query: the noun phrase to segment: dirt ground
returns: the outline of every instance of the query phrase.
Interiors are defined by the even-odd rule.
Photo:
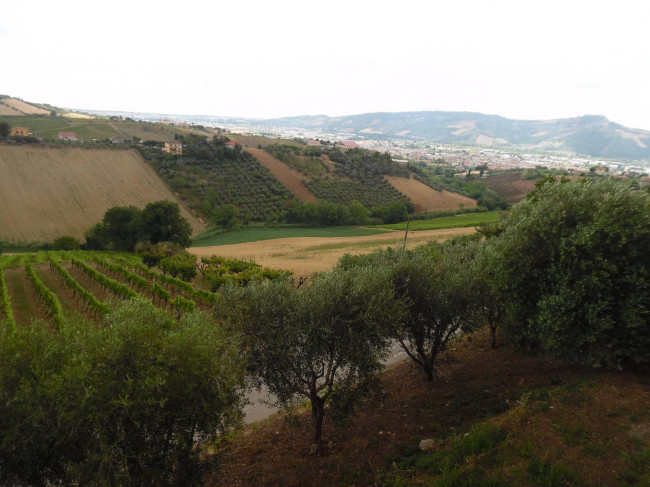
[[[413,202],[417,212],[451,210],[458,210],[462,205],[465,207],[473,207],[477,206],[477,201],[453,192],[445,191],[437,191],[422,183],[414,179],[391,176],[386,176],[385,179],[398,190],[410,198]]]
[[[393,461],[402,458],[425,438],[434,438],[437,450],[445,448],[449,439],[470,429],[473,424],[491,418],[501,418],[498,424],[507,431],[510,450],[499,449],[502,464],[485,460],[483,466],[516,479],[514,483],[492,483],[488,485],[629,485],[621,473],[628,467],[622,453],[647,448],[649,382],[643,374],[589,371],[554,360],[520,355],[503,343],[495,350],[491,350],[489,334],[484,330],[456,342],[440,357],[438,378],[431,384],[426,383],[421,372],[408,359],[393,365],[382,374],[384,394],[366,404],[350,424],[337,424],[326,415],[324,426],[324,451],[317,455],[310,454],[310,412],[304,407],[291,416],[278,414],[251,426],[221,445],[219,462],[206,484],[212,487],[240,485],[247,486],[434,485],[435,469],[419,478],[414,471],[410,483],[377,483],[378,475],[399,468]],[[533,455],[553,464],[566,464],[583,481],[543,483],[526,475],[527,464]],[[554,389],[560,388],[544,401],[538,402],[530,398],[530,391]],[[481,463],[481,457],[472,456],[467,462]],[[403,477],[408,477],[409,471],[402,470]]]
[[[0,146],[0,240],[15,241],[50,241],[61,235],[70,235],[81,238],[86,230],[101,220],[105,210],[115,206],[135,206],[143,208],[147,203],[163,199],[178,201],[176,197],[158,176],[152,168],[145,163],[135,151],[110,149],[104,150],[65,149],[21,146]],[[204,225],[181,206],[181,214],[190,221],[195,234],[203,229]]]
[[[306,176],[291,168],[262,149],[247,148],[246,151],[253,155],[256,159],[270,170],[273,175],[285,185],[287,189],[303,202],[318,202],[317,197],[307,188],[303,185],[302,181]]]
[[[216,255],[245,260],[252,260],[266,267],[292,270],[296,276],[308,276],[314,272],[331,269],[345,253],[356,254],[368,253],[380,248],[401,245],[404,239],[404,231],[396,231],[378,235],[359,237],[305,237],[287,238],[209,247],[194,247],[187,250],[200,257]],[[473,234],[474,228],[450,229],[409,232],[407,243],[409,248],[425,244],[430,241],[442,241],[457,235]]]
[[[32,105],[28,103],[24,102],[20,100],[10,98],[8,99],[4,99],[4,102],[22,112],[27,115],[38,114],[42,114],[44,115],[49,114],[49,111]]]

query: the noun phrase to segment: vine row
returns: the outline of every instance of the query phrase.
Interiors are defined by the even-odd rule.
[[[56,327],[60,328],[64,326],[65,320],[63,314],[63,309],[60,301],[56,295],[44,284],[36,274],[34,267],[31,263],[27,263],[25,267],[28,277],[32,283],[38,295],[43,301],[47,307],[48,313],[53,319]]]
[[[4,267],[0,267],[0,285],[2,304],[2,309],[4,313],[6,319],[9,325],[12,329],[16,329],[16,323],[11,304],[11,299],[8,288],[5,276],[5,271]]]
[[[78,295],[80,297],[86,302],[87,307],[100,314],[105,315],[110,311],[110,307],[105,303],[96,298],[92,293],[87,290],[57,261],[50,257],[49,263],[51,268],[55,274],[59,276],[62,281],[73,291],[73,297]]]

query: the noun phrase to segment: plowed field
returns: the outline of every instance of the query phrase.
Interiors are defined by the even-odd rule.
[[[415,205],[416,212],[454,210],[464,207],[473,207],[477,206],[477,201],[459,194],[447,191],[437,191],[424,184],[417,180],[392,176],[385,176],[385,179],[399,191],[406,195]]]
[[[273,175],[287,187],[287,189],[303,202],[318,202],[317,197],[307,188],[303,185],[302,181],[305,177],[297,171],[291,168],[262,149],[247,148],[246,151],[252,154],[256,159],[270,170]]]
[[[80,238],[86,230],[99,221],[107,209],[116,206],[135,206],[143,208],[147,203],[164,199],[177,202],[176,197],[150,166],[145,163],[136,152],[127,150],[102,150],[64,149],[18,146],[0,146],[0,240],[15,241],[50,241],[61,235],[70,235]],[[189,220],[195,233],[203,230],[203,224],[181,206],[182,215]]]

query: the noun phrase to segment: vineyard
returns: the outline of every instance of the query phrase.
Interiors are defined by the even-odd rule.
[[[220,295],[214,291],[229,281],[241,286],[254,279],[270,279],[287,278],[291,273],[263,268],[252,262],[214,257],[204,258],[196,265],[200,276],[188,282],[172,276],[154,267],[149,267],[135,254],[77,251],[66,252],[48,252],[0,257],[0,320],[6,320],[11,327],[28,325],[32,319],[42,319],[54,329],[64,326],[66,319],[76,315],[98,323],[118,303],[126,299],[137,297],[145,298],[152,306],[168,310],[177,318],[196,308],[207,310],[213,309]]]

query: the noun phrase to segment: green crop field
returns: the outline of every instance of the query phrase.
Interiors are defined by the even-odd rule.
[[[211,233],[204,234],[196,238],[193,242],[193,246],[200,247],[226,245],[282,238],[305,237],[345,237],[368,236],[384,233],[384,231],[375,229],[342,226],[334,227],[306,227],[291,225],[284,225],[282,226],[252,226],[227,232]]]
[[[415,231],[422,230],[430,230],[478,226],[487,223],[498,222],[499,216],[502,212],[498,211],[493,212],[477,213],[464,214],[427,220],[419,220],[411,221],[409,225],[409,230]],[[393,224],[379,225],[373,228],[378,228],[394,230],[405,230],[407,223],[405,222]]]

